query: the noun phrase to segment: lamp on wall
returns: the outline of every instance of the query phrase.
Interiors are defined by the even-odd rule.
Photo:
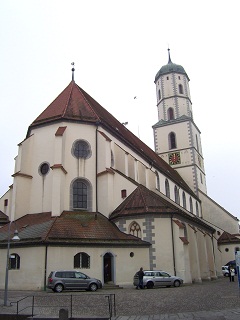
[[[4,306],[7,306],[8,304],[8,278],[9,264],[9,260],[10,242],[10,232],[12,221],[10,221],[8,229],[8,234],[7,251],[7,258],[6,265],[5,282],[4,300]],[[14,235],[12,239],[14,241],[19,241],[20,239],[18,235],[18,231],[16,229],[14,232]]]

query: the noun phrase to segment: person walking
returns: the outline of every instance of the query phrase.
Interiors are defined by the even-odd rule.
[[[142,266],[138,272],[137,271],[138,279],[138,284],[136,288],[137,289],[144,289],[143,282],[143,280],[144,274]]]
[[[231,280],[229,281],[234,282],[235,272],[235,270],[232,266],[230,269],[230,276]]]

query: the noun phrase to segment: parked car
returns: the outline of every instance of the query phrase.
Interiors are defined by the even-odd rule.
[[[51,271],[48,277],[48,279],[47,288],[51,289],[55,292],[61,292],[64,290],[84,290],[95,291],[101,288],[102,288],[102,283],[99,279],[92,278],[81,272],[77,271],[68,271],[62,270],[64,271]]]
[[[229,272],[227,264],[226,266],[222,266],[222,273],[225,277],[229,276]]]
[[[161,270],[157,271],[151,270],[144,270],[143,285],[145,287],[149,289],[162,286],[171,287],[171,286],[178,287],[183,284],[183,280],[179,277],[170,275],[170,274],[166,272]],[[133,281],[133,285],[136,286],[138,285],[138,273],[135,273]]]

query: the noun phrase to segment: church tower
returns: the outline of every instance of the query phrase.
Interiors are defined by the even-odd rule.
[[[155,150],[157,154],[175,169],[185,180],[197,195],[199,188],[202,192],[207,193],[204,166],[204,161],[202,153],[200,131],[195,123],[193,119],[192,105],[189,84],[190,79],[183,67],[172,62],[170,55],[170,49],[168,49],[168,64],[161,67],[155,77],[158,115],[158,122],[153,126]]]

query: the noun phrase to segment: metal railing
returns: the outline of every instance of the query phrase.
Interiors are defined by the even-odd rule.
[[[18,315],[24,312],[32,316],[41,315],[52,317],[51,316],[57,317],[60,309],[67,309],[68,311],[69,317],[73,318],[82,317],[106,317],[110,319],[114,316],[116,316],[116,305],[115,294],[82,293],[78,294],[52,294],[47,295],[35,295],[27,296],[15,302],[11,302],[11,305],[16,304],[16,314]]]

